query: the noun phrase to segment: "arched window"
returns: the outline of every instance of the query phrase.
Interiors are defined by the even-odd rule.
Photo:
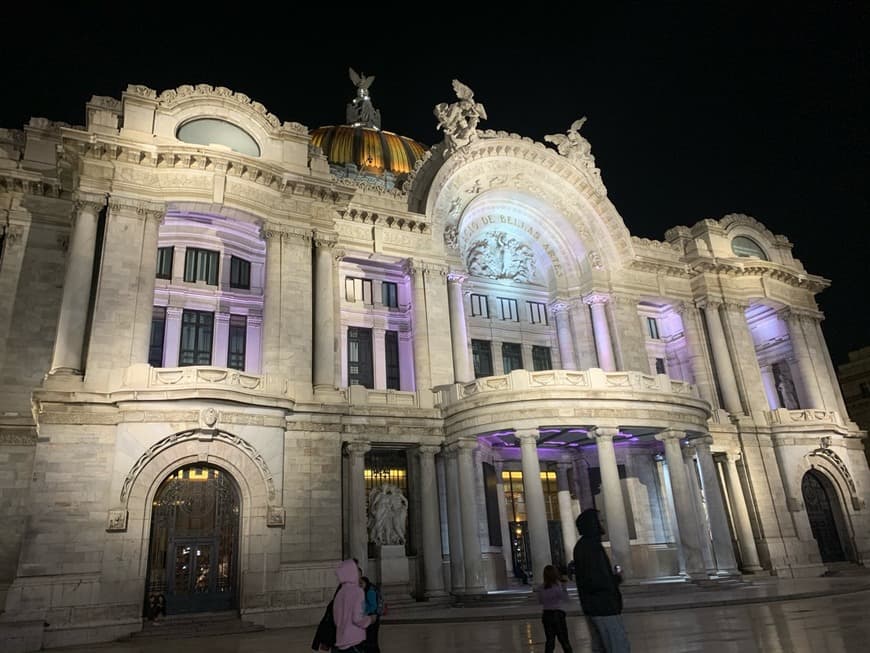
[[[179,127],[176,133],[176,137],[183,142],[204,145],[216,144],[225,146],[238,153],[256,157],[260,156],[260,149],[256,141],[246,131],[231,123],[223,120],[211,118],[196,118],[185,123]]]
[[[761,246],[750,238],[745,236],[736,236],[731,242],[732,250],[735,255],[739,257],[755,257],[764,260],[769,260]]]

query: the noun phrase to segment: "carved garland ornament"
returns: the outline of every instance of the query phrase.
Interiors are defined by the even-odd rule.
[[[858,495],[855,482],[845,462],[839,457],[837,453],[828,447],[830,444],[830,437],[822,438],[821,446],[810,453],[807,457],[811,457],[816,456],[829,463],[838,471],[845,482],[847,486],[854,509],[859,510],[864,506],[865,502]]]
[[[194,429],[184,432],[173,434],[157,442],[144,452],[133,466],[125,478],[122,488],[120,498],[122,503],[126,504],[130,491],[135,480],[144,468],[158,455],[165,450],[177,444],[196,439],[212,439],[222,441],[240,449],[246,453],[259,470],[267,487],[269,501],[274,500],[275,496],[275,490],[272,475],[264,458],[250,443],[239,437],[220,430],[206,431],[199,429]],[[208,416],[203,416],[204,420],[208,422]]]

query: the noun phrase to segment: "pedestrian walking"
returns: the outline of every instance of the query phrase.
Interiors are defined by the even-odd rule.
[[[580,603],[589,624],[592,638],[592,652],[630,653],[630,645],[621,616],[623,604],[619,586],[622,580],[618,568],[613,567],[609,558],[601,543],[603,531],[596,508],[583,511],[578,517],[576,523],[580,538],[574,547],[573,554],[576,581]]]
[[[355,560],[350,559],[339,563],[336,572],[340,585],[333,602],[333,615],[336,628],[336,637],[334,651],[345,653],[362,653],[365,649],[366,629],[372,622],[372,617],[365,615],[365,594],[361,584],[361,572]]]
[[[560,577],[556,568],[552,565],[546,565],[543,570],[543,583],[535,589],[539,601],[542,606],[542,620],[546,638],[544,653],[553,653],[555,649],[555,643],[557,638],[564,653],[573,653],[568,634],[565,607],[570,598],[567,589],[567,579],[564,575]]]

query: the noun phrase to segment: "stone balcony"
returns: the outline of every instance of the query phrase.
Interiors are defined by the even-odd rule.
[[[838,411],[822,409],[788,409],[781,408],[765,412],[765,419],[774,432],[783,431],[799,431],[803,432],[830,431],[835,431],[844,435],[850,431],[854,431],[858,429],[854,423],[846,422]]]
[[[671,379],[665,375],[650,375],[632,371],[606,372],[596,367],[585,370],[555,370],[541,371],[515,370],[507,375],[479,378],[472,382],[442,386],[436,389],[435,405],[441,410],[445,420],[445,430],[453,437],[476,435],[508,429],[548,427],[563,428],[580,428],[594,426],[615,426],[626,432],[650,433],[667,428],[697,433],[707,432],[707,421],[711,415],[710,405],[700,398],[696,387],[688,383]]]

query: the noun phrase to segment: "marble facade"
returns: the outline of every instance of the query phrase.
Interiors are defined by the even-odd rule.
[[[202,85],[163,92],[132,85],[117,98],[94,96],[86,107],[86,126],[72,126],[34,117],[22,130],[0,129],[0,516],[0,640],[25,650],[116,638],[141,629],[162,487],[181,470],[196,465],[229,475],[239,504],[230,578],[233,610],[266,626],[315,623],[334,589],[336,561],[354,556],[373,577],[383,565],[368,540],[366,496],[378,460],[397,459],[409,505],[405,559],[408,596],[432,602],[507,587],[513,580],[518,545],[532,574],[571,551],[576,512],[594,506],[604,513],[612,555],[632,581],[667,576],[706,580],[758,572],[790,577],[823,573],[832,556],[819,537],[837,540],[843,560],[863,565],[870,553],[869,476],[860,429],[849,419],[824,339],[816,296],[829,282],[805,270],[786,239],[750,216],[734,214],[668,230],[662,242],[633,237],[609,198],[587,143],[555,149],[515,134],[475,129],[428,150],[410,172],[388,184],[338,171],[299,123],[282,122],[256,101],[225,88]],[[204,116],[238,130],[225,141],[181,141],[179,129]]]

